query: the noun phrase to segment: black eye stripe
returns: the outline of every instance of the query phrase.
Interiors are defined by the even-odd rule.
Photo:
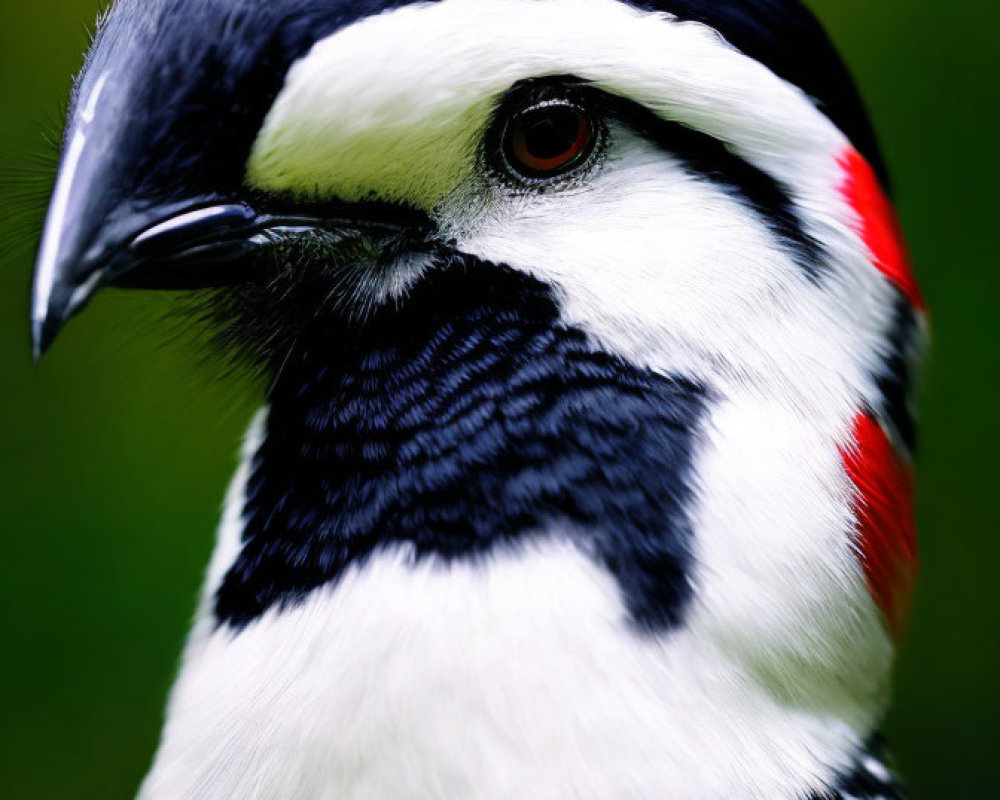
[[[797,212],[788,187],[770,175],[733,153],[723,141],[675,121],[664,119],[638,103],[616,96],[604,95],[604,103],[608,113],[657,146],[681,161],[686,169],[718,186],[752,210],[762,221],[781,246],[788,251],[811,279],[817,279],[828,261],[822,245],[807,232]]]

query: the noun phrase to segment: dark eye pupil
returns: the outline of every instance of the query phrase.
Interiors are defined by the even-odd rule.
[[[503,145],[505,158],[509,169],[521,177],[532,179],[548,179],[568,172],[584,161],[591,151],[593,131],[589,116],[580,108],[570,103],[549,103],[528,108],[515,115],[505,129]]]
[[[540,159],[549,159],[556,158],[573,148],[580,135],[580,113],[575,109],[563,107],[555,107],[534,110],[524,115],[519,121],[524,137],[526,148],[531,155]]]

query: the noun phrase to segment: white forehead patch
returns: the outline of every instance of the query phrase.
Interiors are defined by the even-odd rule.
[[[517,81],[535,77],[573,74],[603,89],[641,103],[666,119],[675,119],[727,142],[736,153],[773,176],[794,184],[805,174],[831,176],[832,155],[847,142],[801,91],[727,45],[710,27],[677,21],[670,15],[640,11],[616,0],[445,0],[407,7],[366,19],[319,41],[306,56],[294,64],[260,132],[247,167],[247,181],[261,189],[307,197],[335,197],[350,201],[368,197],[407,202],[429,211],[463,182],[475,165],[480,138],[496,99]]]

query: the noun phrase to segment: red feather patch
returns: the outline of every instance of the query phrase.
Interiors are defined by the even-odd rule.
[[[843,195],[857,215],[860,223],[859,233],[871,253],[874,265],[888,280],[902,292],[914,307],[922,309],[924,305],[920,290],[912,270],[897,216],[876,175],[866,160],[853,148],[849,148],[841,155],[840,162],[845,172],[845,179],[842,188]]]
[[[906,624],[917,568],[917,549],[913,511],[913,480],[910,468],[896,452],[888,436],[879,424],[867,414],[861,414],[856,418],[853,436],[855,446],[842,452],[845,466],[856,491],[854,505],[857,521],[858,544],[870,592],[884,615],[890,632],[898,638]]]

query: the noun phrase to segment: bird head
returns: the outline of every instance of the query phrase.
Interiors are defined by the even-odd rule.
[[[578,332],[588,347],[651,375],[680,376],[698,388],[711,410],[693,449],[695,556],[705,567],[696,577],[702,625],[751,662],[762,650],[788,648],[787,665],[821,658],[838,665],[876,604],[893,625],[900,613],[896,579],[912,562],[911,532],[891,521],[906,504],[901,457],[913,437],[906,397],[923,307],[897,235],[874,137],[846,71],[814,18],[795,0],[696,2],[692,0],[120,0],[102,23],[74,91],[62,160],[38,260],[32,311],[36,348],[46,349],[63,323],[103,285],[220,289],[243,331],[238,341],[276,366],[296,347],[336,347],[336,337],[407,341],[415,334],[405,310],[416,301],[440,319],[493,274],[543,287],[562,327]],[[888,474],[888,523],[857,498]],[[512,296],[503,311],[515,313],[523,297]],[[867,578],[871,597],[854,591]]]
[[[201,287],[259,280],[261,267],[293,248],[303,278],[330,264],[328,250],[350,250],[340,269],[358,276],[352,258],[379,251],[350,300],[368,306],[399,296],[446,253],[508,265],[559,288],[566,315],[643,360],[695,357],[745,371],[741,353],[776,320],[789,324],[797,311],[823,339],[823,325],[878,324],[852,302],[835,314],[802,304],[862,296],[861,281],[874,279],[849,193],[852,182],[879,189],[864,161],[882,171],[870,130],[844,71],[815,23],[797,3],[626,3],[609,0],[525,2],[232,2],[165,0],[143,4],[122,0],[104,20],[74,91],[61,168],[38,261],[33,308],[35,344],[44,350],[62,323],[102,285]]]

